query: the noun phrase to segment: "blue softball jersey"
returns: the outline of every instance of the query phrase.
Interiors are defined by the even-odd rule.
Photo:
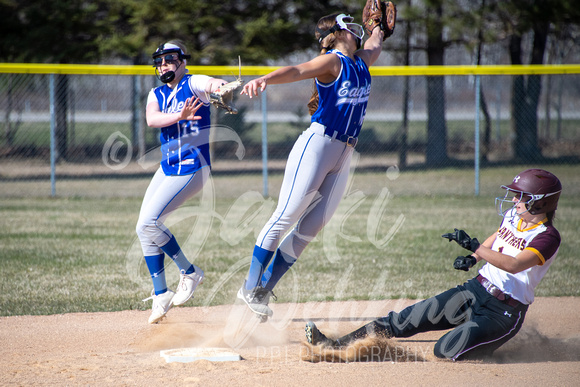
[[[326,55],[335,53],[341,61],[341,72],[335,81],[327,84],[321,82],[316,79],[316,85],[319,96],[318,108],[312,116],[311,121],[326,126],[326,134],[332,135],[335,130],[340,135],[344,134],[355,137],[359,135],[364,119],[371,88],[371,75],[365,62],[359,57],[355,55],[353,60],[337,50],[329,50]]]
[[[182,120],[169,126],[161,128],[160,138],[162,155],[161,166],[166,175],[185,175],[194,173],[201,168],[211,165],[209,148],[210,110],[210,105],[206,103],[195,113],[203,118],[196,121]],[[192,75],[186,74],[175,89],[171,89],[168,85],[163,85],[153,90],[159,104],[160,111],[166,113],[173,113],[181,111],[187,98],[203,98],[201,90],[194,90],[191,81]]]

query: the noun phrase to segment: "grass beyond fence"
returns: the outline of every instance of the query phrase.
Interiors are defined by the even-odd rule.
[[[457,227],[482,240],[495,231],[501,219],[495,212],[493,199],[502,192],[497,186],[510,181],[522,166],[483,170],[481,196],[475,198],[470,192],[471,172],[463,170],[369,174],[355,174],[352,187],[332,221],[310,246],[275,290],[279,302],[301,302],[323,300],[406,298],[425,298],[474,276],[474,271],[467,273],[454,270],[451,265],[455,257],[467,253],[460,247],[441,238],[441,234]],[[0,200],[0,315],[14,315],[109,311],[151,308],[140,300],[150,295],[151,285],[134,231],[141,202],[139,194],[124,198],[110,197],[110,193],[100,198],[10,198]],[[172,230],[190,258],[206,271],[206,280],[187,305],[195,306],[233,303],[247,270],[256,235],[271,212],[276,198],[261,198],[259,177],[220,177],[214,177],[212,184],[216,191],[214,209],[200,209],[200,198],[194,198],[169,218]],[[556,223],[563,239],[558,258],[537,290],[537,296],[580,296],[580,264],[575,254],[580,248],[577,231],[580,227],[580,176],[577,166],[544,166],[559,176],[564,186]],[[173,288],[178,280],[175,266],[168,262],[168,282]],[[146,183],[128,179],[116,182],[120,190],[138,183],[146,187]],[[100,189],[111,190],[110,186],[103,184]]]
[[[69,145],[86,147],[97,146],[100,153],[102,145],[111,134],[117,131],[131,139],[131,128],[129,123],[120,123],[105,125],[98,123],[77,122],[72,125],[69,132]],[[361,134],[360,143],[390,142],[394,145],[400,141],[400,121],[379,121],[366,120]],[[26,123],[25,129],[17,131],[12,145],[18,147],[33,147],[49,149],[50,145],[50,128],[49,123]],[[275,145],[282,143],[293,142],[296,138],[309,125],[305,120],[298,123],[273,122],[268,124],[268,144]],[[447,125],[447,135],[450,142],[466,142],[470,143],[474,141],[474,124],[472,120],[448,120]],[[556,138],[557,134],[554,127],[549,135],[551,141],[559,140],[580,146],[580,133],[577,129],[580,125],[580,120],[574,119],[562,119],[559,133],[560,139]],[[409,121],[407,140],[410,144],[426,145],[425,121]],[[510,139],[511,125],[510,120],[497,120],[492,121],[491,136],[491,141]],[[261,123],[250,124],[250,128],[242,139],[244,143],[260,143],[262,136]],[[145,131],[148,144],[156,144],[159,133],[157,129],[148,129]],[[539,119],[538,124],[541,135],[545,134],[545,120]],[[6,146],[4,137],[0,141],[0,146]],[[481,129],[482,137],[484,128],[482,123]],[[237,129],[234,124],[233,129]]]

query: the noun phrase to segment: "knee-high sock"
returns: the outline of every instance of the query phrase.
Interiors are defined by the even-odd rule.
[[[296,261],[298,259],[293,257],[288,254],[284,253],[279,249],[277,249],[276,254],[274,258],[264,273],[262,277],[262,286],[269,290],[273,290],[277,283]]]
[[[155,295],[161,294],[166,292],[167,288],[166,279],[164,271],[164,253],[159,255],[151,256],[145,256],[145,260],[151,276],[154,288]]]
[[[174,236],[172,236],[168,243],[160,247],[168,256],[172,258],[180,270],[186,274],[190,274],[195,271],[194,267],[187,259],[183,253]]]
[[[250,290],[261,284],[261,279],[265,268],[270,261],[275,251],[269,251],[255,245],[253,253],[252,260],[245,286],[246,290]]]

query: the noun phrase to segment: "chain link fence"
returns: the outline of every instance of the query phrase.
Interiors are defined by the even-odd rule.
[[[553,74],[549,75],[511,75],[373,76],[372,91],[365,122],[356,150],[359,154],[357,172],[384,171],[394,165],[400,170],[427,170],[435,168],[491,168],[509,163],[576,163],[580,158],[580,74]],[[41,196],[141,196],[160,158],[158,136],[160,130],[147,127],[145,121],[145,102],[150,89],[161,84],[153,75],[115,75],[2,73],[0,79],[0,197]],[[306,106],[313,89],[313,81],[309,80],[291,84],[270,86],[262,98],[235,97],[238,115],[228,115],[212,108],[212,123],[223,130],[211,139],[213,176],[237,181],[246,181],[268,196],[269,187],[276,187],[292,145],[299,134],[308,127],[310,118]]]

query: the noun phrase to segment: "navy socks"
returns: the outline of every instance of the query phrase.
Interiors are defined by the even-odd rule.
[[[264,273],[261,282],[262,286],[271,291],[273,290],[277,283],[296,261],[297,259],[289,255],[284,253],[279,249],[278,249],[274,258],[272,262],[268,267]]]
[[[183,253],[174,236],[173,235],[169,242],[160,248],[168,255],[168,256],[172,258],[180,270],[186,274],[190,274],[195,271],[194,267],[187,259]]]

